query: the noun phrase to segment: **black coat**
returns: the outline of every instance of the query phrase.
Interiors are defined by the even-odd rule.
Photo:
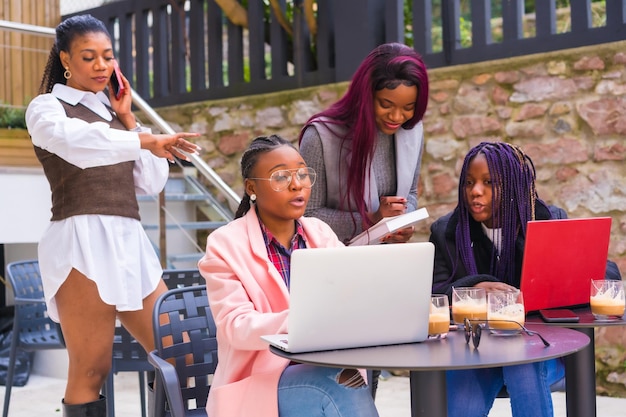
[[[482,229],[481,224],[470,218],[470,234],[478,275],[469,275],[465,267],[461,263],[457,248],[455,232],[458,222],[458,208],[452,212],[440,218],[432,224],[431,229],[430,241],[435,245],[435,254],[433,278],[433,293],[446,294],[451,297],[452,286],[461,287],[470,287],[484,281],[501,281],[490,273],[490,265],[494,247],[492,242]],[[536,220],[561,219],[567,218],[566,212],[562,209],[555,206],[545,206],[539,202],[536,206],[535,216]],[[515,266],[514,281],[509,283],[519,289],[523,254],[525,240],[523,236],[518,236],[516,243]],[[606,279],[621,279],[621,275],[615,263],[607,260]]]

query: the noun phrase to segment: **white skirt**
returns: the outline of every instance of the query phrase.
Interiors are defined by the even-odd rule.
[[[96,283],[100,297],[104,303],[116,306],[116,311],[131,311],[143,309],[143,299],[156,289],[163,272],[157,255],[139,221],[121,216],[79,215],[64,220],[51,222],[38,245],[38,255],[48,313],[52,320],[59,321],[55,295],[68,276],[73,267]]]

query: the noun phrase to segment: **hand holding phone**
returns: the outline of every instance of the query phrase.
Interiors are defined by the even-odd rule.
[[[113,88],[113,91],[115,99],[118,100],[124,95],[125,89],[122,78],[121,72],[116,60],[113,60],[114,71],[111,76],[111,84]]]

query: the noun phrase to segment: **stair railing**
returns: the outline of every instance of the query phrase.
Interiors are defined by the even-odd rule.
[[[226,198],[232,211],[235,212],[240,202],[240,198],[199,155],[193,154],[186,154],[192,163],[205,178],[214,186],[218,189],[220,194]],[[149,120],[163,132],[168,134],[172,134],[176,133],[167,122],[166,122],[132,89],[133,104],[146,115]]]

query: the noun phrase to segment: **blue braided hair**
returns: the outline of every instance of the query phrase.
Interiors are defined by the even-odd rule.
[[[515,265],[515,246],[517,237],[526,235],[527,222],[535,219],[535,205],[539,201],[536,188],[536,171],[531,159],[517,146],[503,142],[483,142],[470,150],[466,156],[462,168],[459,181],[458,202],[459,221],[456,230],[456,238],[460,261],[465,267],[469,274],[477,274],[476,262],[474,258],[470,233],[470,222],[474,222],[469,212],[465,186],[469,164],[479,154],[485,155],[492,183],[492,210],[494,227],[501,228],[501,250],[498,255],[495,250],[492,256],[490,274],[505,282],[514,283]]]

